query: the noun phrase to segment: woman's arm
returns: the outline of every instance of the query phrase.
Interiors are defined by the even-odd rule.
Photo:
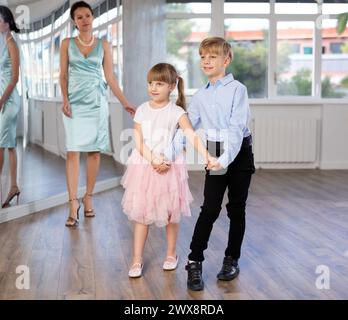
[[[109,44],[105,39],[103,42],[104,55],[103,66],[106,81],[110,87],[110,88],[113,93],[118,99],[125,109],[128,112],[132,115],[136,114],[135,113],[135,108],[130,104],[120,88],[113,71],[113,65],[111,51],[109,45]]]
[[[70,39],[68,38],[67,38],[62,41],[60,52],[60,84],[63,101],[63,105],[62,110],[64,114],[68,117],[71,117],[71,110],[68,98],[68,67],[69,63],[68,58],[68,48]]]
[[[0,99],[0,110],[2,109],[5,103],[10,96],[14,88],[15,88],[19,78],[19,51],[16,43],[13,39],[9,39],[11,40],[8,40],[8,49],[12,67],[12,76],[3,94]]]

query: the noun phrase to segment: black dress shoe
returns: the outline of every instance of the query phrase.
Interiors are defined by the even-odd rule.
[[[238,260],[231,258],[233,257],[227,256],[226,256],[223,261],[223,265],[219,273],[218,272],[217,277],[219,280],[226,281],[230,281],[237,277],[239,273],[239,271]]]
[[[204,289],[204,283],[202,277],[202,262],[193,261],[195,262],[187,263],[188,264],[184,267],[188,272],[188,276],[187,283],[188,289],[195,291],[199,291]]]

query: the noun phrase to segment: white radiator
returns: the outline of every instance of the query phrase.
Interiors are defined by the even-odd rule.
[[[253,134],[254,146],[255,162],[264,163],[311,163],[317,160],[318,119],[302,118],[256,118],[253,122]]]

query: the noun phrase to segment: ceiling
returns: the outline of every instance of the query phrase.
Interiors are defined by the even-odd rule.
[[[16,14],[16,7],[20,5],[27,5],[30,10],[30,21],[35,21],[39,19],[47,17],[51,13],[53,12],[61,6],[67,1],[65,0],[0,0],[0,5],[5,5],[9,7],[14,14]],[[95,4],[102,1],[98,0],[88,0],[88,3],[93,6]],[[71,4],[78,0],[70,0],[70,4]]]
[[[15,15],[16,13],[16,8],[20,5],[26,5],[29,7],[30,11],[30,21],[36,21],[37,19],[46,17],[49,14],[58,8],[63,4],[64,4],[65,0],[0,0],[0,4],[7,5]]]
[[[25,4],[28,5],[32,3],[37,2],[37,0],[0,0],[0,3],[4,3],[4,4],[9,6],[10,7],[14,7],[16,6]]]

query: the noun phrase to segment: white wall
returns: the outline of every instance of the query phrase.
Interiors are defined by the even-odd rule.
[[[321,156],[321,169],[348,169],[348,103],[339,105],[325,104],[322,108],[322,133]]]

